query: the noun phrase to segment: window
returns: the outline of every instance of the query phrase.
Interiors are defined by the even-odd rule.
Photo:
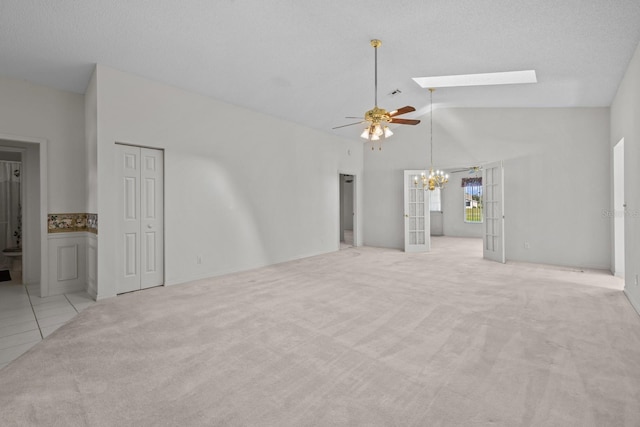
[[[430,211],[438,211],[438,212],[442,211],[441,204],[441,195],[440,188],[436,188],[433,190],[429,191],[429,201]]]
[[[479,223],[483,222],[483,208],[482,185],[482,177],[473,177],[471,178],[463,178],[462,183],[464,198],[464,221],[470,223]]]

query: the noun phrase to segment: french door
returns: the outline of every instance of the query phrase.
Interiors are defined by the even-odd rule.
[[[404,170],[404,219],[405,231],[404,236],[405,248],[405,252],[426,252],[430,250],[430,220],[429,199],[422,185],[421,177],[426,172],[423,170]]]
[[[483,244],[483,257],[490,260],[505,263],[504,227],[504,175],[502,161],[483,166],[483,199],[484,221]]]
[[[118,168],[119,189],[118,200],[118,232],[119,250],[117,256],[118,274],[117,293],[123,293],[164,284],[164,271],[163,174],[163,151],[161,150],[116,144]]]

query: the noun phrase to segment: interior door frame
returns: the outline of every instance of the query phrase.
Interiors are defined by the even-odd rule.
[[[613,200],[612,204],[613,220],[613,266],[612,271],[615,276],[624,278],[625,274],[625,258],[626,254],[625,241],[625,217],[626,213],[625,190],[624,164],[625,160],[625,139],[621,138],[614,146],[612,151],[613,167]]]
[[[0,146],[0,152],[20,153],[21,172],[20,189],[20,202],[22,214],[21,222],[24,224],[29,222],[24,219],[29,218],[30,208],[28,201],[26,198],[26,191],[30,170],[26,168],[25,155],[27,148],[5,146]],[[27,254],[28,245],[25,247],[24,243],[28,241],[25,237],[22,241],[22,245],[23,249],[21,259],[22,265],[29,269],[30,266],[30,258]],[[23,227],[22,234],[28,237],[30,233],[28,232],[30,227]],[[25,280],[24,275],[21,275],[21,283],[24,284]],[[23,271],[27,271],[25,268]]]
[[[48,247],[48,172],[47,167],[48,151],[48,142],[46,139],[34,137],[27,137],[0,133],[0,139],[10,142],[36,144],[38,148],[39,158],[39,212],[40,242],[40,296],[43,297],[49,296],[48,276],[49,272]],[[33,262],[30,256],[30,251],[23,250],[23,276],[22,280],[25,284],[24,272]],[[23,242],[27,242],[31,232],[30,227],[23,227]],[[32,207],[27,203],[23,208],[23,219],[31,211]],[[22,153],[23,169],[23,174],[26,180],[28,174],[24,167],[26,150]],[[26,195],[22,187],[23,202],[27,202]]]
[[[413,177],[422,175],[428,172],[425,170],[404,170],[403,179],[404,198],[403,202],[404,224],[404,248],[405,252],[429,252],[431,248],[430,217],[430,198],[426,193],[426,189],[417,187],[416,190],[421,192],[423,196],[424,209],[423,213],[424,223],[424,244],[409,244],[410,222],[411,217],[409,204],[410,198],[409,190],[413,182]],[[420,181],[419,186],[423,184]],[[415,218],[420,217],[416,215]]]
[[[166,199],[165,195],[166,189],[166,169],[165,165],[166,159],[166,153],[164,148],[140,145],[116,141],[114,144],[116,159],[118,155],[119,146],[136,148],[141,150],[144,149],[157,150],[162,152],[162,204],[161,202],[162,215],[162,283],[150,287],[158,286],[166,286],[167,282],[166,281],[166,228],[165,224],[166,204]],[[120,267],[116,262],[116,287],[115,295],[118,295],[139,290],[148,289],[149,287],[142,287],[129,291],[119,292],[118,290]],[[138,260],[138,267],[140,268],[142,261]],[[121,230],[118,224],[117,228],[118,234]],[[117,193],[117,197],[120,198],[121,194]],[[139,272],[141,278],[142,271]],[[139,236],[140,240],[141,245],[141,236]],[[141,214],[141,210],[139,210],[139,214]],[[139,161],[142,161],[140,156]],[[115,160],[119,161],[120,159]]]
[[[359,234],[358,231],[358,211],[357,207],[358,193],[358,175],[353,172],[341,170],[338,170],[338,241],[338,248],[340,248],[341,237],[340,235],[341,231],[342,213],[342,200],[341,185],[342,175],[351,175],[353,179],[353,247],[359,246],[358,241]]]
[[[504,209],[504,170],[503,161],[499,161],[483,165],[483,179],[482,183],[483,189],[483,211],[484,218],[483,241],[483,258],[502,263],[506,263],[505,233],[504,218],[505,220]],[[488,250],[488,232],[491,222],[495,218],[487,216],[487,211],[488,203],[493,203],[487,200],[487,178],[488,170],[498,169],[499,191],[497,191],[499,212],[497,216],[498,222],[497,230],[499,231],[498,241],[500,246],[500,251]],[[491,191],[491,195],[495,195],[496,191]],[[491,246],[495,246],[493,242]],[[495,210],[492,207],[492,212]]]

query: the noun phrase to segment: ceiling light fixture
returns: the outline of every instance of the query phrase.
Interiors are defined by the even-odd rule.
[[[406,106],[390,112],[377,106],[377,94],[378,90],[377,79],[377,49],[381,46],[382,42],[378,39],[374,39],[369,42],[374,49],[375,55],[374,81],[375,89],[374,108],[366,112],[364,116],[364,120],[357,122],[331,128],[336,129],[349,126],[367,123],[367,126],[360,136],[369,141],[377,141],[391,137],[393,133],[387,124],[392,123],[406,125],[416,125],[420,123],[420,120],[398,118],[398,116],[415,111],[415,108],[411,106]],[[398,88],[391,94],[397,94],[401,92]],[[375,148],[372,143],[372,150]],[[356,117],[346,117],[349,118],[358,118]],[[381,149],[381,144],[378,148]]]
[[[429,175],[421,174],[421,181],[423,189],[427,189],[431,191],[435,190],[436,188],[443,189],[448,180],[448,174],[440,170],[434,170],[433,165],[433,96],[434,88],[429,88],[430,96],[430,164]],[[414,184],[418,186],[418,178],[417,175],[414,179]]]
[[[419,85],[424,88],[468,86],[498,85],[511,84],[516,84],[537,83],[537,79],[535,70],[526,70],[522,71],[502,72],[474,74],[425,77],[416,77],[412,79]]]
[[[386,110],[377,107],[377,49],[383,43],[379,40],[375,39],[370,42],[372,47],[374,47],[375,56],[374,81],[375,91],[374,108],[365,113],[365,120],[369,122],[369,124],[365,129],[361,135],[362,138],[377,142],[381,137],[387,138],[393,134],[386,124],[382,127],[382,123],[388,123],[391,118],[389,114]]]

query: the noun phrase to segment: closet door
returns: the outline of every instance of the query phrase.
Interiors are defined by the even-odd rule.
[[[116,144],[119,186],[118,203],[118,228],[119,252],[117,256],[118,279],[117,294],[163,284],[164,279],[163,222],[163,151]]]
[[[163,233],[163,151],[151,149],[141,148],[141,251],[141,289],[164,284]]]

